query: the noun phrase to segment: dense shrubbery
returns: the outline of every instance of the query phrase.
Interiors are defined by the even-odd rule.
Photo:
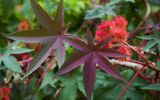
[[[159,8],[156,6],[159,5],[159,0],[89,0],[91,1],[67,0],[0,0],[0,79],[0,100],[86,100],[84,99],[93,100],[159,100],[160,98],[160,29]]]

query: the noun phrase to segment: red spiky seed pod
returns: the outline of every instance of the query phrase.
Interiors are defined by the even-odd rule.
[[[126,26],[128,22],[127,22],[125,18],[121,16],[118,16],[113,19],[113,20],[115,24],[116,27],[118,28],[122,28],[126,29]]]
[[[123,46],[119,46],[121,47],[117,49],[119,51],[125,54],[130,55],[131,55],[130,49],[126,46],[122,45]],[[128,57],[118,57],[117,59],[121,61],[128,61],[130,58],[130,56],[126,56]]]
[[[27,30],[28,30],[30,26],[29,25],[28,19],[26,18],[24,18],[18,25],[18,31]]]
[[[120,29],[116,29],[113,34],[113,41],[116,42],[121,43],[126,41],[128,37],[128,35],[127,31],[121,28]]]

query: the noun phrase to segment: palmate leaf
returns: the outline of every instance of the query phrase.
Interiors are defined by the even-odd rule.
[[[4,34],[5,36],[11,39],[16,40],[17,40],[28,43],[40,43],[46,40],[56,38],[56,33],[51,33],[46,31],[48,30],[44,29],[38,29],[36,30],[30,30],[22,31],[14,32],[10,34]]]
[[[14,33],[5,35],[7,37],[11,39],[18,40],[23,42],[36,43],[41,43],[41,47],[37,54],[34,57],[24,77],[28,76],[29,75],[38,68],[40,67],[40,66],[45,60],[49,55],[52,50],[53,49],[54,49],[56,57],[57,58],[59,67],[64,63],[65,57],[65,50],[63,42],[65,37],[64,32],[66,32],[69,26],[69,24],[63,27],[64,21],[64,13],[63,0],[60,0],[55,16],[54,20],[42,9],[40,5],[33,0],[30,0],[32,7],[33,10],[38,20],[42,27],[42,29],[30,30],[15,32]]]
[[[70,71],[79,65],[79,64],[84,63],[83,72],[83,79],[85,91],[87,96],[88,100],[91,100],[92,90],[93,92],[96,70],[96,64],[98,64],[102,70],[103,70],[109,74],[121,80],[125,81],[125,80],[116,69],[104,56],[115,57],[123,57],[128,56],[120,52],[113,49],[108,49],[110,48],[103,49],[102,47],[107,43],[103,41],[109,41],[110,37],[107,38],[101,42],[95,45],[93,42],[93,38],[90,31],[88,29],[87,34],[87,44],[80,40],[78,40],[75,38],[69,37],[65,37],[65,40],[70,43],[81,51],[74,54],[67,60],[64,63],[60,69],[55,75],[54,78],[58,76],[66,73]]]

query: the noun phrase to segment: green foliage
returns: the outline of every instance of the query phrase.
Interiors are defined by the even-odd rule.
[[[109,15],[114,16],[116,16],[116,12],[115,14],[114,9],[117,7],[110,4],[106,4],[103,6],[98,5],[97,4],[96,9],[86,11],[86,15],[84,19],[90,19],[101,18],[106,15],[109,16]]]
[[[154,29],[154,34],[152,35],[143,36],[139,36],[139,38],[146,40],[150,40],[149,41],[145,46],[143,50],[146,51],[144,50],[150,49],[155,46],[157,46],[157,47],[160,53],[160,31],[155,28]]]
[[[110,2],[105,4],[106,5],[96,5],[96,9],[91,10],[87,10],[86,13],[85,18],[83,19],[88,19],[103,18],[103,17],[106,18],[103,16],[109,16],[107,17],[112,16],[116,16],[116,12],[114,11],[117,7],[118,9],[118,6],[114,5],[121,2],[130,2],[134,3],[136,1],[134,0],[111,0]]]
[[[116,79],[114,79],[110,76],[106,74],[105,73],[100,71],[101,72],[97,72],[96,83],[96,87],[94,93],[94,100],[104,100],[104,98],[108,100],[109,98],[109,100],[113,100],[117,99],[117,98],[120,94],[127,84],[128,83],[123,83]],[[120,100],[128,100],[126,99],[133,100],[144,100],[143,95],[140,93],[143,91],[139,90],[139,87],[141,87],[148,84],[147,82],[141,81],[141,78],[136,78],[129,88],[128,88],[124,94],[121,98]],[[126,78],[129,82],[131,75],[132,77],[133,71],[129,69],[126,69],[126,70],[122,72],[122,74],[125,78],[125,80]]]
[[[152,90],[156,90],[160,91],[160,84],[151,84],[149,85],[148,85],[144,87],[141,88],[143,89]]]
[[[15,45],[19,42],[14,42],[1,36],[0,33],[0,80],[2,84],[0,84],[0,88],[5,84],[11,88],[10,99],[13,100],[22,100],[24,93],[25,84],[27,86],[26,89],[25,100],[29,100],[34,90],[35,94],[32,100],[86,100],[86,95],[83,84],[82,75],[82,69],[83,63],[78,67],[70,72],[52,80],[53,77],[58,70],[60,63],[54,65],[46,72],[40,85],[39,89],[35,89],[36,84],[41,74],[50,62],[56,60],[60,61],[59,53],[60,49],[54,50],[54,54],[56,51],[56,59],[52,54],[43,62],[41,68],[39,65],[38,68],[40,68],[27,78],[29,79],[28,84],[27,84],[25,79],[18,80],[21,76],[22,68],[25,73],[27,66],[27,62],[20,65],[14,55],[15,55],[32,51],[30,49],[26,49],[19,45]],[[64,23],[71,22],[70,28],[68,33],[73,34],[79,37],[86,42],[85,30],[88,25],[92,31],[95,32],[96,27],[99,23],[99,20],[102,19],[111,18],[117,15],[120,15],[126,17],[128,24],[127,29],[130,34],[135,30],[140,21],[142,21],[146,11],[146,7],[143,0],[108,0],[109,2],[98,6],[99,0],[95,0],[97,4],[95,9],[92,8],[92,5],[96,5],[89,2],[92,0],[64,0],[64,8],[65,12],[64,13],[65,19]],[[30,55],[37,53],[37,55],[43,55],[51,45],[52,39],[53,31],[52,35],[48,29],[52,29],[54,27],[47,26],[42,17],[43,22],[38,23],[37,19],[32,10],[32,7],[29,0],[0,0],[0,31],[4,33],[13,32],[12,34],[17,35],[11,38],[15,40],[20,40],[29,43],[31,42],[42,43],[41,47],[42,51],[38,53],[36,50],[29,54]],[[95,87],[93,91],[92,100],[116,100],[119,95],[127,84],[120,81],[105,73],[104,71],[100,70],[98,65],[96,69],[96,74]],[[121,98],[120,100],[149,100],[149,98],[156,99],[155,95],[154,95],[149,91],[154,90],[159,94],[159,86],[160,88],[158,75],[156,78],[156,84],[150,84],[144,80],[150,81],[152,77],[157,74],[147,67],[140,73],[146,75],[148,79],[137,77],[132,83]],[[141,44],[141,39],[148,41],[143,51],[148,50],[156,52],[158,55],[158,49],[160,53],[160,37],[159,30],[154,29],[154,34],[149,34],[141,36],[144,32],[143,30],[138,31],[139,38],[134,38],[130,45],[135,45]],[[35,0],[40,4],[43,9],[45,9],[48,14],[51,15],[50,19],[56,19],[56,16],[53,16],[56,12],[59,0]],[[122,65],[123,66],[116,65],[117,69],[126,80],[130,81],[136,71],[126,68]],[[64,42],[64,46],[66,54],[61,53],[65,59],[67,59],[78,50],[74,48],[74,47]],[[26,17],[29,21],[29,25],[31,30],[25,31],[17,31],[17,25]],[[156,66],[151,65],[156,69],[160,69],[160,63],[159,56],[148,53],[145,53],[147,58],[156,63]],[[82,29],[81,34],[78,34],[77,31],[85,20],[83,19],[95,19],[95,21],[90,20],[84,25]],[[138,53],[132,51],[132,59],[144,62],[144,60],[140,59]],[[151,8],[152,10],[156,5],[158,9],[159,0],[146,0],[151,4],[153,4]],[[58,40],[57,42],[58,48],[61,48],[60,44],[65,41]],[[45,20],[46,20],[50,23],[55,25],[47,16]],[[24,47],[27,47],[33,44],[23,44]],[[58,26],[54,26],[58,31],[60,25],[56,24]],[[49,40],[51,40],[43,44],[42,41]],[[68,26],[62,28],[66,30]],[[155,13],[151,10],[151,14]],[[148,19],[147,22],[151,22]],[[159,95],[156,97],[159,99]],[[8,46],[7,44],[11,42]],[[80,55],[76,55],[77,57]]]
[[[32,51],[31,49],[20,48],[12,49],[12,48],[18,44],[18,41],[16,41],[12,43],[7,47],[5,48],[0,48],[0,56],[1,54],[0,59],[0,65],[2,65],[2,61],[4,65],[13,71],[17,72],[21,72],[21,69],[19,64],[16,58],[11,55],[12,54],[20,54]]]
[[[147,0],[152,4],[158,6],[160,5],[160,0]]]

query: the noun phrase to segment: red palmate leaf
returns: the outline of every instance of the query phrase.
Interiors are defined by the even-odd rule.
[[[40,5],[33,0],[30,0],[34,12],[37,18],[43,29],[32,30],[20,31],[5,35],[7,37],[16,40],[20,40],[18,41],[33,43],[31,42],[37,43],[41,43],[41,47],[37,54],[36,54],[31,62],[30,66],[25,75],[25,77],[29,75],[38,68],[40,67],[40,66],[45,60],[49,55],[53,48],[58,62],[59,68],[64,63],[65,57],[65,50],[63,42],[65,37],[64,32],[66,32],[69,26],[69,24],[63,27],[64,21],[64,13],[63,0],[60,0],[57,11],[56,12],[54,20],[42,9]]]
[[[78,66],[80,64],[84,62],[83,74],[84,86],[85,90],[88,100],[92,100],[91,99],[92,92],[94,88],[94,84],[96,71],[96,64],[99,64],[100,68],[109,74],[119,79],[124,81],[125,80],[116,69],[104,56],[113,57],[122,57],[127,56],[127,55],[115,50],[115,49],[106,48],[102,48],[110,39],[110,37],[107,38],[103,40],[96,45],[94,44],[92,35],[88,28],[87,33],[87,42],[89,43],[85,43],[82,41],[72,37],[65,37],[65,40],[75,47],[81,50],[79,51],[81,52],[73,54],[68,60],[66,60],[60,69],[55,75],[54,78],[60,75],[65,74],[65,73],[70,71],[74,68]]]

